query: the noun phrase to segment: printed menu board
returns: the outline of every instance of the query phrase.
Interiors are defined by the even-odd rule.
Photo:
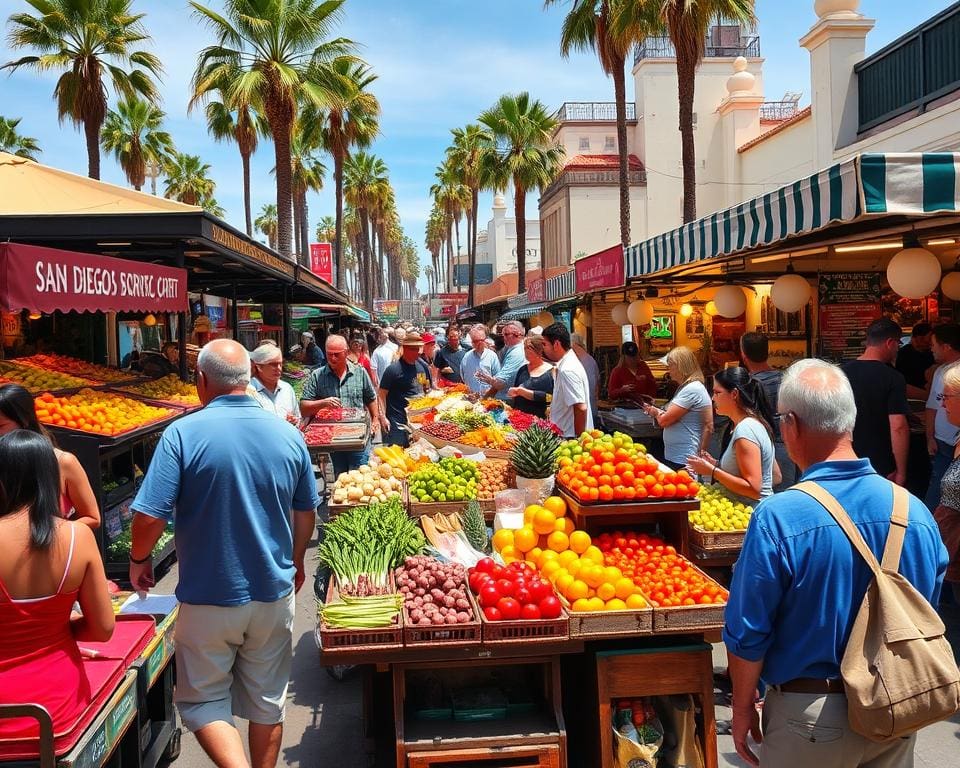
[[[881,317],[881,274],[877,272],[821,274],[819,280],[819,326],[820,356],[825,359],[839,361],[856,358],[862,353],[866,329],[870,323]]]

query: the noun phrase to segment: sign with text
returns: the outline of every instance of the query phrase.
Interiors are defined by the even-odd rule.
[[[591,255],[579,260],[575,263],[576,277],[576,292],[581,293],[596,289],[620,287],[624,285],[624,256],[622,246],[618,245]]]
[[[332,284],[333,280],[332,247],[332,243],[310,243],[310,258],[311,262],[310,269],[314,274]]]
[[[528,303],[543,303],[546,299],[546,281],[542,278],[530,279],[527,285],[527,297]]]
[[[397,322],[400,318],[400,301],[396,300],[374,299],[374,315],[378,320],[390,322]]]
[[[819,279],[819,314],[820,355],[828,360],[839,361],[855,358],[861,354],[867,325],[881,317],[881,274],[877,272],[822,274]]]
[[[1,243],[0,248],[0,309],[13,312],[25,309],[44,313],[78,311],[182,312],[188,310],[186,270],[96,255],[14,243]]]

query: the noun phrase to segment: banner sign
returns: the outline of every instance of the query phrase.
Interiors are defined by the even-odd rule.
[[[396,300],[374,299],[374,314],[378,320],[390,322],[397,322],[400,318],[400,301]]]
[[[46,313],[80,311],[182,312],[188,309],[186,270],[102,256],[13,243],[2,243],[0,247],[0,310],[13,311],[24,309]]]
[[[826,273],[819,276],[819,321],[820,354],[823,358],[834,361],[840,361],[856,358],[862,353],[866,328],[872,322],[882,316],[881,299],[881,274],[877,272]]]
[[[597,289],[622,287],[624,283],[624,256],[622,246],[618,245],[580,259],[575,263],[576,275],[576,292],[580,293]]]
[[[546,299],[546,282],[544,278],[531,279],[527,284],[527,299],[528,303],[543,303]]]
[[[333,280],[332,251],[332,243],[310,243],[310,270],[314,274],[332,284]]]

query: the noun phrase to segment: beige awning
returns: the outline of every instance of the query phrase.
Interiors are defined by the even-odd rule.
[[[200,207],[185,204],[74,174],[6,153],[0,152],[0,215],[63,215],[145,213],[195,213],[201,211]]]

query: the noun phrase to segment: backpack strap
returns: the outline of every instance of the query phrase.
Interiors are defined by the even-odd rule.
[[[875,574],[879,573],[880,565],[849,516],[837,500],[820,485],[812,481],[805,481],[792,486],[792,489],[802,491],[816,500],[828,511],[849,539],[851,543]],[[897,554],[899,558],[899,546]]]
[[[881,563],[881,569],[892,572],[898,572],[902,547],[907,527],[909,523],[909,495],[906,489],[893,483],[893,511],[891,516],[890,527],[886,541]]]

